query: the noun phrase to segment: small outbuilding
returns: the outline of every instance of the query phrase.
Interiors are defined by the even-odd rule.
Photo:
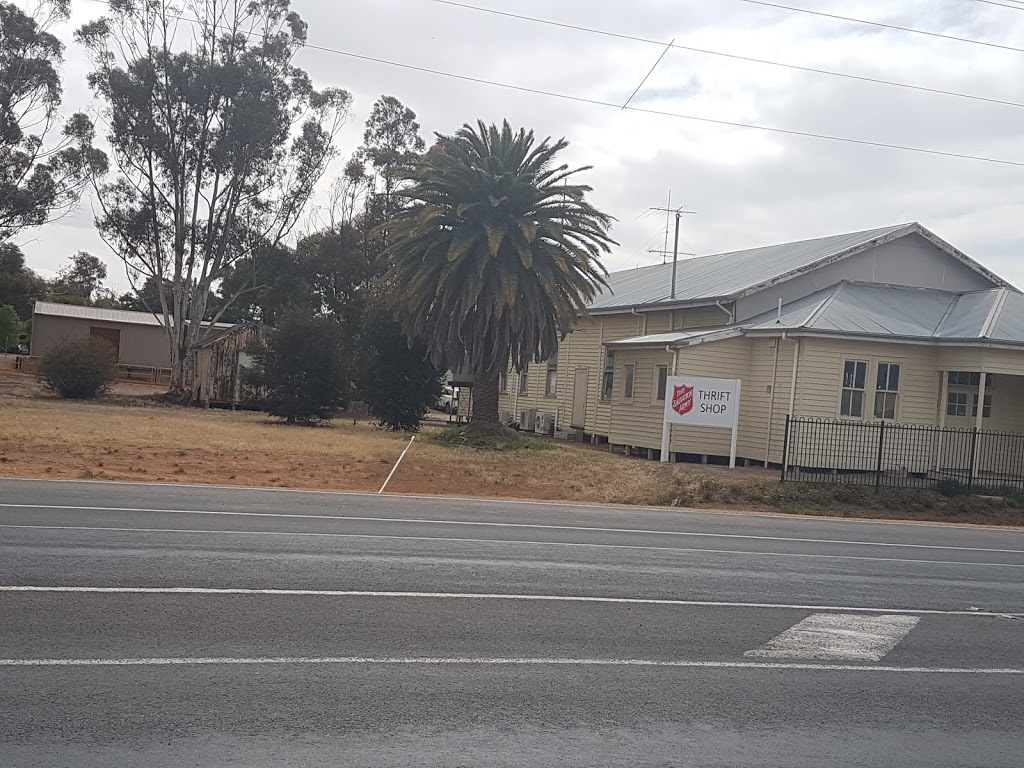
[[[124,368],[135,367],[154,370],[153,381],[164,378],[158,374],[171,366],[169,344],[162,317],[150,313],[37,301],[34,306],[30,350],[31,356],[42,356],[63,340],[91,337],[101,338],[111,344],[117,352],[118,363]],[[205,324],[207,337],[235,327],[233,323]]]
[[[244,400],[242,370],[250,365],[250,358],[246,351],[251,342],[257,340],[261,334],[261,326],[256,323],[245,323],[221,330],[216,330],[196,346],[193,352],[193,361],[188,370],[189,381],[186,385],[191,388],[193,402],[209,406],[236,406]]]

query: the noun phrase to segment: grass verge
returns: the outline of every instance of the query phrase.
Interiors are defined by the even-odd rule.
[[[407,442],[407,435],[385,432],[365,423],[338,422],[315,429],[285,426],[257,413],[189,409],[121,396],[113,402],[75,403],[31,395],[0,394],[0,476],[195,483],[372,492],[378,489]],[[390,492],[594,503],[768,511],[798,514],[1010,525],[1024,525],[1024,495],[1009,493],[997,499],[922,490],[893,490],[876,493],[871,488],[779,484],[777,472],[691,465],[667,465],[622,457],[597,450],[502,433],[500,450],[476,450],[463,430],[426,429],[407,456],[389,486]]]

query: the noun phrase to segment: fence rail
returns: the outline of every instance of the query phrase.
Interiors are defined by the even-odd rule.
[[[931,487],[942,483],[960,485],[973,489],[1024,488],[1024,434],[972,429],[962,429],[891,423],[787,418],[785,431],[782,481],[896,487]]]

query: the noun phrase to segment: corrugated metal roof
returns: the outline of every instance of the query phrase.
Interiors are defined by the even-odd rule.
[[[34,314],[41,315],[73,318],[120,324],[163,326],[163,319],[150,313],[115,309],[110,309],[49,302],[37,301],[34,308]],[[229,323],[216,323],[211,327],[220,328],[233,328],[235,324]]]
[[[949,308],[948,315],[935,330],[936,337],[945,338],[974,338],[980,336],[999,294],[998,290],[967,293],[955,297]]]
[[[888,227],[688,259],[678,262],[676,301],[681,302],[727,298],[807,268],[882,238],[915,231],[919,224],[902,224]],[[596,298],[590,306],[591,310],[639,306],[670,300],[672,263],[613,273],[608,277],[609,288]]]
[[[1003,288],[963,293],[863,283],[844,282],[807,297],[786,307],[780,320],[767,313],[744,325],[744,331],[788,330],[805,330],[886,337],[898,337],[943,340],[997,340],[1024,344],[1024,295]],[[816,301],[819,310],[801,317],[807,307]]]
[[[1016,292],[1008,291],[1004,303],[997,317],[989,337],[994,340],[1009,341],[1024,339],[1024,296]]]
[[[768,332],[804,332],[873,337],[984,343],[990,341],[1024,345],[1024,294],[1004,288],[962,293],[855,282],[842,282],[783,306],[781,315],[776,311],[764,314],[740,325],[721,328],[658,334],[614,342],[615,346],[687,345],[699,336],[711,341],[726,331],[734,330],[736,334],[762,334]]]

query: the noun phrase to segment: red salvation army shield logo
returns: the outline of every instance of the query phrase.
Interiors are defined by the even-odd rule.
[[[681,416],[685,415],[692,410],[694,402],[694,386],[674,386],[674,393],[672,403],[673,410]]]

